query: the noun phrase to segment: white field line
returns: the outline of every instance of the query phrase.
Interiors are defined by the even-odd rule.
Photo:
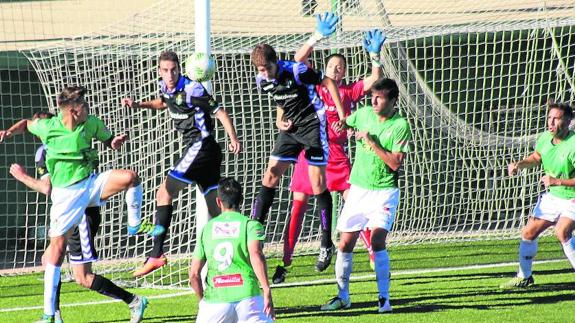
[[[394,271],[392,273],[392,277],[409,275],[426,274],[432,273],[447,272],[471,270],[486,269],[504,267],[517,266],[517,262],[508,262],[504,263],[452,267],[425,269]],[[322,279],[310,281],[278,284],[276,285],[272,284],[271,287],[282,288],[301,286],[308,286],[329,283],[335,283],[335,279],[331,278],[329,279]],[[112,303],[121,301],[120,300],[107,300],[88,302],[84,302],[65,304],[61,304],[61,307],[72,307],[96,305]],[[149,299],[163,299],[189,295],[195,294],[191,290],[174,293],[150,296],[145,296]],[[20,307],[0,309],[0,312],[11,312],[43,309],[43,306],[29,306],[27,307]],[[350,280],[357,281],[375,279],[375,274],[368,274],[370,275],[351,276]],[[551,260],[535,261],[535,265],[551,263],[555,263],[565,261],[565,259],[555,259]]]

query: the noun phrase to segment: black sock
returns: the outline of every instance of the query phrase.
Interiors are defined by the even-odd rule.
[[[266,218],[275,196],[275,188],[265,187],[267,186],[262,186],[258,195],[254,201],[254,203],[252,211],[251,218],[256,220],[265,225]]]
[[[90,289],[95,291],[103,295],[124,301],[126,304],[130,304],[134,300],[134,295],[118,286],[108,279],[102,276],[98,275],[94,275],[94,279],[92,285]]]
[[[166,205],[164,206],[157,206],[156,211],[155,224],[160,224],[165,228],[165,232],[159,235],[154,238],[154,245],[152,250],[148,256],[155,258],[159,258],[163,254],[163,250],[164,244],[172,218],[173,206],[171,205]]]
[[[62,282],[61,278],[58,284],[55,299],[55,308],[56,310],[60,310],[60,297]]]
[[[333,206],[332,198],[330,193],[327,189],[320,194],[316,195],[318,210],[320,216],[321,222],[321,247],[328,248],[333,245],[331,238],[332,230],[332,204]]]

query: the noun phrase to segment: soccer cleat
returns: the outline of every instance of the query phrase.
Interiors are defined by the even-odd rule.
[[[144,312],[148,304],[148,301],[146,297],[141,297],[137,295],[136,294],[133,300],[129,305],[130,310],[131,312],[131,316],[130,323],[138,323],[142,321],[144,314]]]
[[[146,219],[143,219],[139,225],[135,226],[128,226],[127,229],[129,235],[132,236],[143,233],[153,237],[157,236],[165,232],[165,228],[162,225],[158,224],[155,225],[150,222]]]
[[[55,313],[54,318],[54,322],[57,323],[63,323],[63,321],[60,310],[56,310]]]
[[[135,271],[134,270],[133,276],[136,277],[144,276],[166,265],[167,261],[166,256],[162,255],[158,258],[148,257],[148,258],[145,262],[143,267]]]
[[[392,312],[392,308],[390,304],[389,299],[382,297],[380,297],[378,303],[379,306],[378,311],[380,313],[390,313]]]
[[[275,284],[279,284],[284,282],[288,272],[287,267],[286,267],[279,265],[277,266],[272,278],[272,282]]]
[[[529,276],[528,278],[515,277],[507,282],[500,285],[500,288],[503,289],[525,288],[534,285],[534,281],[533,276]]]
[[[334,250],[333,246],[327,248],[323,247],[320,248],[320,252],[317,259],[316,265],[315,267],[317,272],[322,272],[329,267],[333,254]]]
[[[320,310],[325,311],[332,311],[350,308],[351,304],[351,303],[348,299],[347,301],[337,296],[328,301],[328,302],[320,307]]]
[[[49,315],[43,314],[42,318],[39,320],[34,323],[55,323],[55,319],[53,315]]]

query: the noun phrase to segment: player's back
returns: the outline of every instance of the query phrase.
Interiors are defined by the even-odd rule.
[[[260,294],[258,281],[250,262],[248,243],[253,240],[262,240],[263,228],[259,222],[251,220],[239,212],[224,212],[207,223],[202,232],[199,251],[207,261],[208,270],[206,291],[204,296],[205,302],[217,303],[234,302]]]

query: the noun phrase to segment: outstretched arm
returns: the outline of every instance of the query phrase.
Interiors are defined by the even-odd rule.
[[[316,28],[314,33],[307,42],[303,44],[301,48],[297,51],[294,57],[295,61],[304,63],[307,65],[309,65],[308,59],[313,49],[313,47],[316,43],[324,38],[328,37],[335,32],[339,19],[340,18],[332,13],[326,12],[322,15],[320,14],[316,16],[317,23],[316,24]]]
[[[375,81],[382,77],[381,64],[380,59],[380,55],[381,49],[386,39],[386,34],[379,30],[375,29],[366,32],[363,43],[364,48],[368,51],[371,59],[372,67],[372,71],[371,75],[365,78],[363,83],[364,85],[364,92],[370,91],[372,86]]]
[[[4,139],[9,138],[16,134],[22,134],[26,132],[27,132],[28,125],[34,121],[30,120],[24,119],[19,121],[6,130],[0,130],[0,142],[4,141]]]
[[[15,179],[19,181],[25,185],[29,188],[37,192],[41,193],[45,195],[49,195],[51,191],[51,187],[50,176],[44,176],[40,179],[33,178],[27,174],[25,169],[21,165],[17,164],[12,164],[10,168],[10,172]]]
[[[238,154],[242,149],[241,143],[238,139],[233,123],[227,112],[223,108],[219,108],[215,114],[216,117],[221,123],[229,137],[230,138],[229,151],[235,153],[233,154]]]
[[[167,108],[167,105],[159,98],[153,100],[147,101],[143,101],[141,102],[135,101],[131,98],[124,98],[120,101],[123,106],[127,106],[131,108],[137,109],[140,108],[156,110],[162,110]]]
[[[251,265],[262,288],[264,301],[264,312],[273,319],[275,319],[275,314],[273,306],[273,302],[267,274],[267,267],[265,257],[262,248],[262,244],[260,240],[253,240],[248,242],[248,247],[250,258]]]
[[[541,158],[540,154],[536,151],[530,155],[522,160],[517,162],[513,162],[508,165],[508,172],[509,176],[511,176],[516,175],[519,171],[523,169],[527,169],[539,166],[541,163]]]

